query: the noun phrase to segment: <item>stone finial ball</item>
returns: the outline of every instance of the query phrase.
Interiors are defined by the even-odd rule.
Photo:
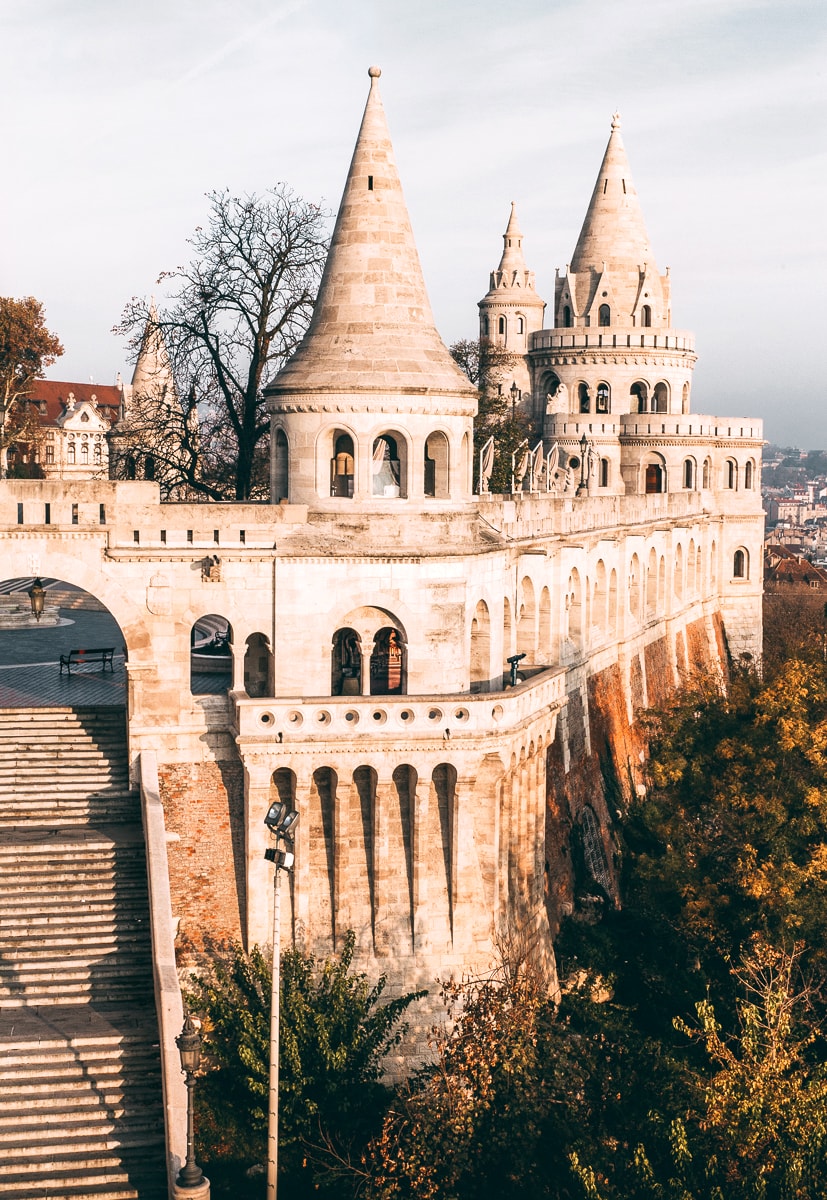
[[[381,69],[377,66],[370,66],[368,71],[369,77],[373,79],[381,77]]]

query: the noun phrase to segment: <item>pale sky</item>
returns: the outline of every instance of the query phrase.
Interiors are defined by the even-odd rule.
[[[307,198],[337,207],[368,89],[367,66],[382,66],[381,90],[437,326],[446,342],[478,335],[477,307],[499,258],[511,199],[517,202],[528,264],[536,273],[538,294],[553,301],[555,267],[564,268],[574,249],[616,108],[658,267],[672,269],[673,323],[698,337],[693,410],[706,413],[762,416],[768,440],[827,448],[827,391],[823,367],[827,198],[827,3],[818,0],[302,0],[0,0],[0,100],[4,129],[0,199],[0,295],[38,296],[67,351],[49,376],[106,383],[132,372],[122,341],[110,332],[131,295],[165,294],[156,276],[188,260],[186,239],[207,214],[205,191],[226,187],[238,195],[285,181]]]

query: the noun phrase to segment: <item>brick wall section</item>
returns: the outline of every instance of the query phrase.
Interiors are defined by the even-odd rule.
[[[658,707],[666,703],[675,690],[675,676],[668,639],[663,637],[646,645],[644,651],[648,703],[650,707]]]
[[[177,943],[181,965],[193,964],[206,938],[242,940],[245,892],[243,805],[243,773],[240,763],[223,761],[192,764],[159,765],[160,792],[164,807],[167,832],[179,835],[179,840],[170,842],[168,850],[173,916],[180,918]]]

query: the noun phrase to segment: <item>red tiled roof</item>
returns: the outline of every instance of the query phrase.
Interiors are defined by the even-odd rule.
[[[92,401],[93,395],[101,416],[113,424],[117,421],[121,399],[121,392],[119,386],[77,382],[65,382],[50,380],[36,380],[28,401],[36,406],[45,401],[46,405],[46,412],[40,414],[41,424],[53,426],[64,411],[70,391],[74,396],[76,403],[83,401]]]

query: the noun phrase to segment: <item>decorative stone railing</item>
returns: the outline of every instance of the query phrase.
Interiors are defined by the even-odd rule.
[[[637,329],[602,327],[585,329],[575,327],[549,331],[540,331],[532,335],[529,346],[532,351],[548,350],[557,352],[605,349],[629,350],[694,351],[695,343],[694,335],[687,331],[673,329],[660,331],[650,329]]]
[[[512,689],[475,694],[384,696],[337,696],[313,698],[250,699],[235,697],[237,731],[242,740],[290,743],[293,734],[305,744],[309,738],[323,742],[348,740],[355,743],[367,738],[374,742],[453,739],[485,737],[493,727],[500,731],[516,730],[524,722],[545,709],[561,707],[565,701],[565,668],[556,666],[544,670]]]

